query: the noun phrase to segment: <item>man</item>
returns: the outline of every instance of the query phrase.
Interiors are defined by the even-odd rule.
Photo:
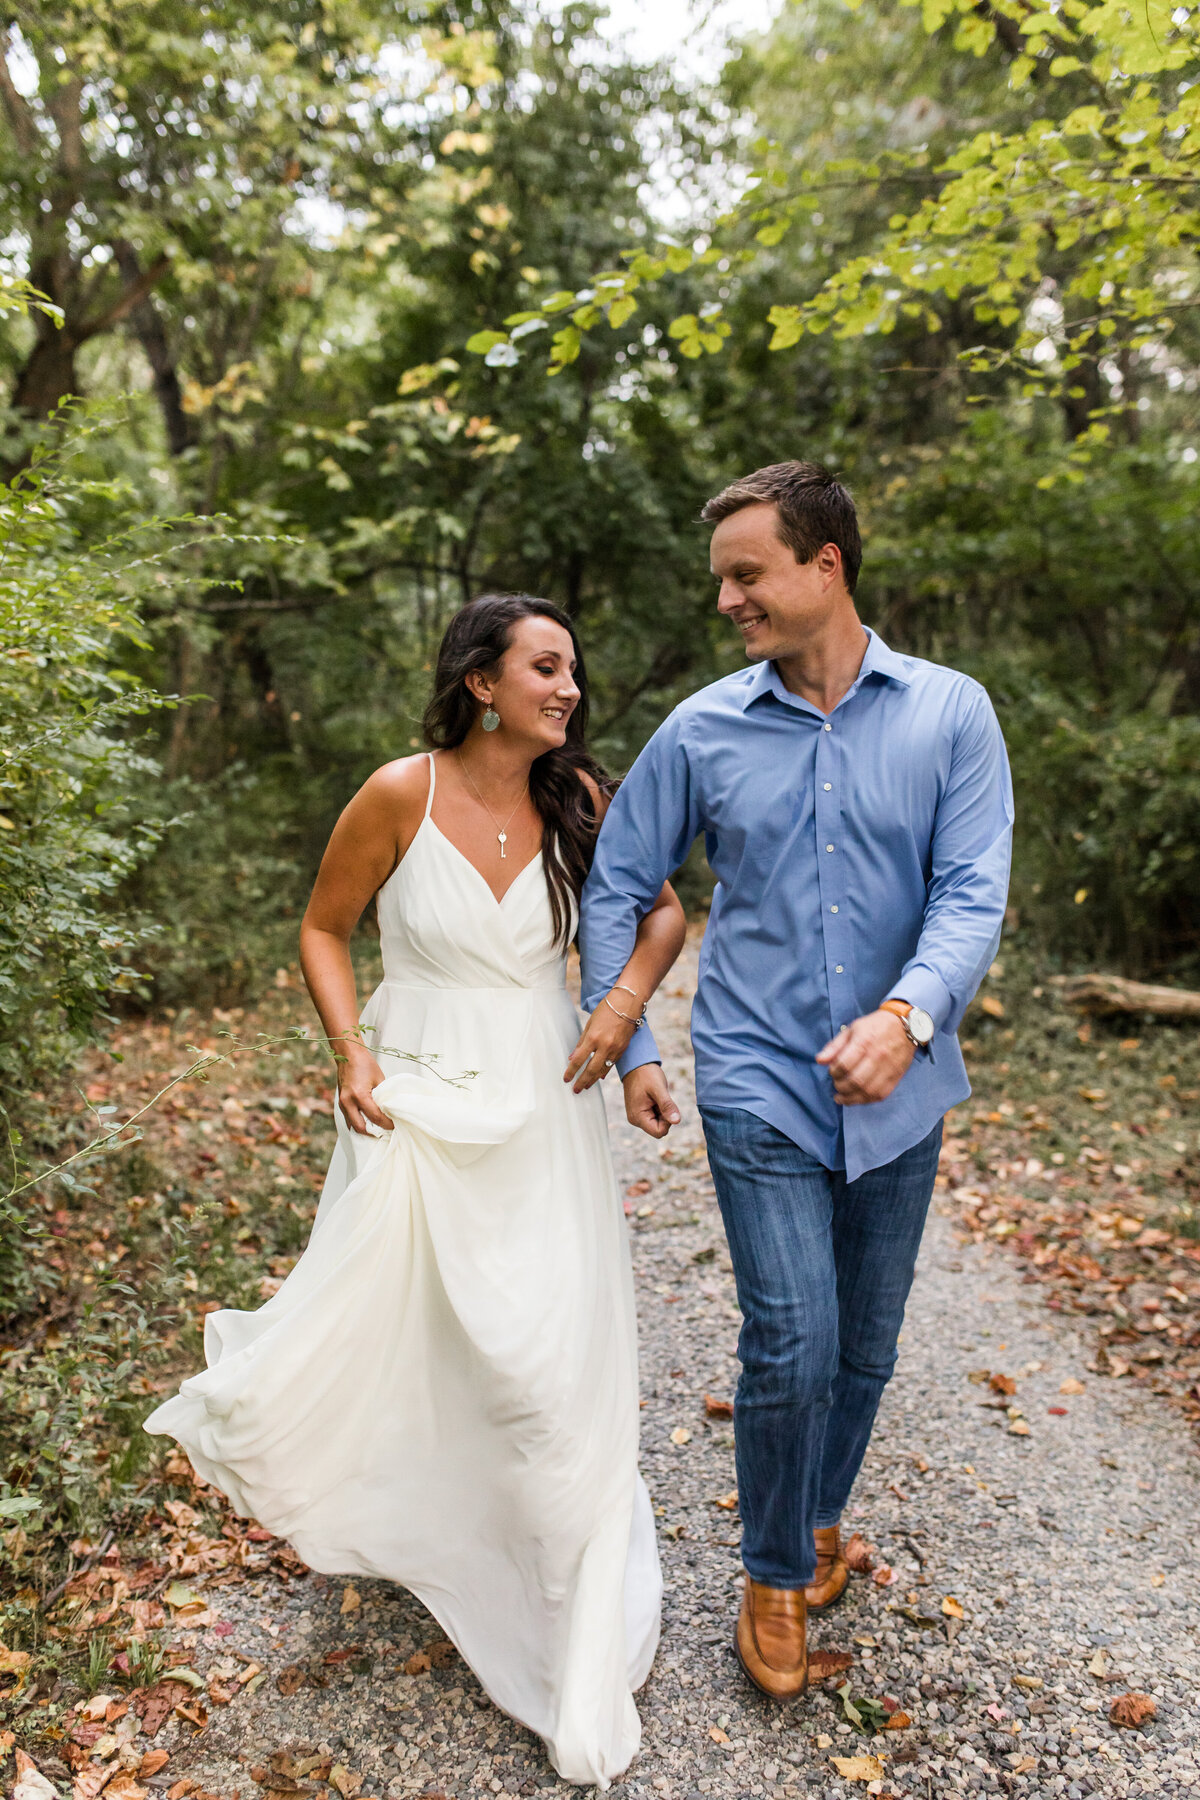
[[[807,1685],[806,1612],[834,1604],[848,1581],[838,1526],[889,1377],[938,1162],[943,1114],[970,1092],[955,1031],[997,947],[1005,907],[1013,814],[1006,750],[986,692],[966,675],[891,650],[860,622],[853,598],[862,552],[852,496],[825,468],[788,461],[738,480],[705,505],[720,612],[740,630],[751,666],[694,694],[673,712],[637,760],[606,815],[582,906],[583,995],[590,1008],[611,988],[632,948],[636,924],[701,830],[717,883],[703,946],[693,1024],[698,1100],[744,1316],[734,1422],[746,1582],[735,1642],[746,1673],[766,1694],[787,1700]],[[648,1026],[641,1026],[619,1063],[629,1119],[657,1137],[677,1118]]]

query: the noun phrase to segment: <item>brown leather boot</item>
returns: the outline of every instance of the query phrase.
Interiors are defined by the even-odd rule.
[[[813,1530],[817,1559],[813,1580],[804,1591],[808,1610],[818,1612],[831,1608],[842,1598],[848,1583],[849,1568],[842,1554],[839,1525]]]
[[[759,1689],[773,1699],[784,1701],[800,1696],[807,1687],[806,1608],[804,1591],[771,1588],[758,1583],[747,1576],[735,1640],[736,1651],[745,1673]]]

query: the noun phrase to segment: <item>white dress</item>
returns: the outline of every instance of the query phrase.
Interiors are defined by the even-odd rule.
[[[542,1736],[561,1777],[605,1788],[639,1749],[640,1723],[632,1695],[650,1671],[659,1632],[661,1582],[650,1499],[637,1471],[636,1322],[628,1245],[598,1086],[577,1097],[561,1076],[580,1023],[564,984],[565,957],[555,944],[540,853],[497,903],[484,879],[433,823],[434,759],[425,818],[408,852],[377,897],[385,977],[361,1019],[386,1076],[374,1095],[396,1127],[372,1139],[350,1132],[343,1120],[308,1247],[281,1289],[257,1312],[219,1311],[205,1319],[206,1368],[146,1420],[148,1432],[171,1435],[238,1510],[283,1536],[317,1572],[386,1578],[413,1591],[435,1617],[497,1705]]]

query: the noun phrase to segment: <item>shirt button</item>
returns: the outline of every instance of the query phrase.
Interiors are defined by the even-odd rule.
[[[843,965],[835,965],[835,972],[839,974],[843,973],[844,971]]]
[[[832,727],[831,723],[826,722],[823,728],[826,732],[832,731]]]
[[[831,791],[831,783],[825,782],[823,786],[824,791],[828,792]]]
[[[830,908],[830,912],[834,914],[838,913],[839,908],[836,904],[832,904]]]
[[[832,843],[826,845],[826,852],[833,852],[835,847]]]

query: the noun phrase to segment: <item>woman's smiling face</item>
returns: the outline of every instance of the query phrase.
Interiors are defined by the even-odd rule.
[[[470,691],[484,704],[490,703],[499,716],[501,732],[537,743],[537,755],[566,743],[568,721],[581,696],[574,678],[575,654],[571,634],[553,620],[533,615],[516,621],[499,668],[492,676],[477,671],[467,678]]]

